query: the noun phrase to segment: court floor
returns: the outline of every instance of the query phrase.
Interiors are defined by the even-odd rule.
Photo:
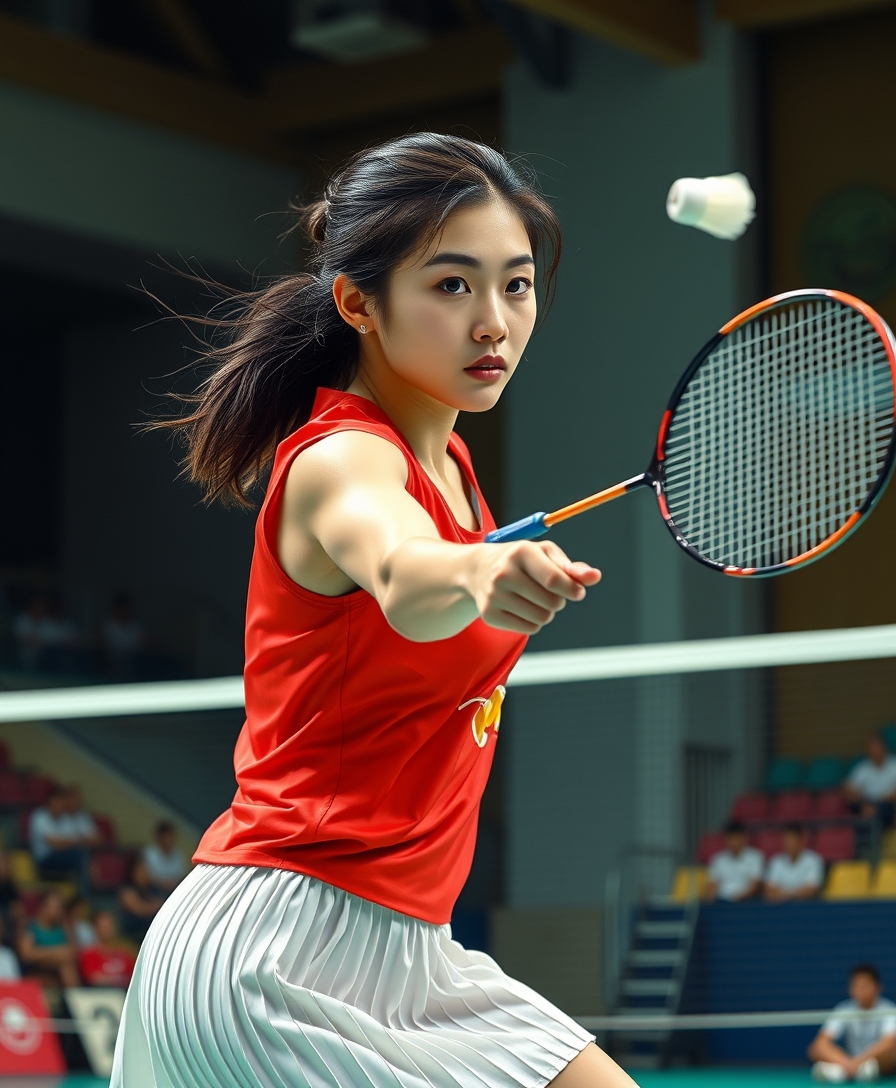
[[[762,1068],[743,1070],[708,1067],[691,1069],[679,1069],[664,1071],[636,1071],[632,1074],[642,1088],[810,1088],[812,1083],[807,1069],[776,1069]],[[27,1077],[8,1078],[0,1076],[0,1087],[5,1088],[108,1088],[108,1081],[85,1075],[73,1075],[65,1078],[49,1077]]]

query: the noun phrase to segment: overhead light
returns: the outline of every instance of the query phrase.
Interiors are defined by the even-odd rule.
[[[294,0],[290,40],[292,45],[341,63],[351,64],[387,57],[419,49],[427,44],[428,36],[420,27],[391,15],[375,0]]]

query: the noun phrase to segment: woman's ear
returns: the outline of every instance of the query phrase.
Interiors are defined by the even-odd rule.
[[[358,332],[362,332],[362,324],[365,332],[373,331],[375,327],[375,320],[373,316],[373,309],[370,298],[364,295],[346,275],[340,273],[335,279],[333,285],[333,295],[336,306],[342,318]]]

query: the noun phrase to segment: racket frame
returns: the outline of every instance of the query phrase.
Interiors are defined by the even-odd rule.
[[[784,562],[765,568],[742,568],[713,561],[695,549],[676,525],[666,502],[664,469],[666,440],[673,415],[691,379],[707,357],[727,336],[756,316],[801,299],[807,301],[827,299],[837,301],[860,312],[877,332],[886,348],[894,390],[894,414],[896,414],[896,342],[886,322],[867,304],[844,292],[832,289],[801,289],[780,294],[758,303],[739,314],[720,329],[695,356],[676,384],[662,417],[651,463],[646,472],[550,513],[540,512],[495,530],[486,536],[487,542],[504,542],[535,539],[547,532],[553,525],[646,486],[654,491],[663,520],[678,545],[704,566],[730,576],[741,577],[772,577],[813,562],[839,545],[852,534],[883,493],[896,465],[896,425],[893,432],[883,467],[873,487],[860,505],[839,529],[813,548]]]
[[[644,477],[654,490],[663,520],[677,543],[691,556],[706,567],[734,577],[771,577],[814,562],[841,544],[850,536],[873,507],[885,489],[896,463],[896,425],[893,432],[883,466],[873,487],[859,506],[841,527],[823,541],[807,551],[784,562],[762,568],[742,568],[713,561],[691,546],[672,518],[665,497],[664,478],[665,446],[672,417],[692,377],[705,360],[728,335],[758,315],[799,300],[835,300],[856,310],[873,326],[886,348],[894,391],[894,413],[896,413],[896,343],[886,322],[869,306],[858,298],[837,289],[797,289],[774,296],[750,307],[727,323],[700,350],[680,378],[668,402],[660,424],[653,460]]]

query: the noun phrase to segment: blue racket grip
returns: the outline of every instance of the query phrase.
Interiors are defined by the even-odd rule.
[[[544,520],[548,514],[544,512],[538,512],[528,517],[490,532],[485,538],[485,542],[509,542],[519,540],[529,540],[537,538],[545,534],[549,527],[545,525]]]

